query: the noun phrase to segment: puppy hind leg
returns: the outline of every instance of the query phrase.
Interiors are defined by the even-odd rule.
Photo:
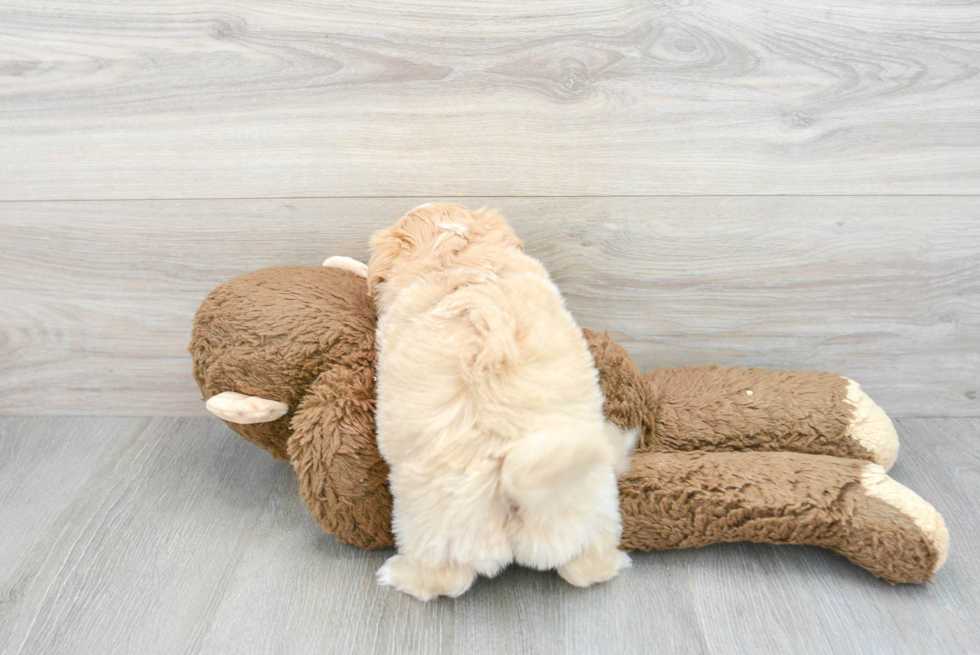
[[[557,571],[561,577],[574,586],[583,587],[607,581],[617,575],[621,570],[630,566],[630,557],[624,552],[619,550],[613,542],[607,540],[597,539],[576,556],[564,564],[558,567]]]
[[[379,584],[393,587],[402,592],[407,593],[425,602],[439,596],[458,597],[469,589],[478,574],[473,566],[449,562],[434,566],[423,564],[405,555],[400,554],[389,558],[377,573]]]
[[[425,601],[440,595],[455,597],[465,592],[478,574],[493,576],[514,558],[502,527],[506,517],[494,495],[499,464],[492,458],[466,460],[467,467],[452,461],[429,464],[396,464],[391,467],[389,479],[393,496],[393,525],[399,554],[387,561],[378,574],[379,581]]]

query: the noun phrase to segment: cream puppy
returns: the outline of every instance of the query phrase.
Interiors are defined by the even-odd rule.
[[[523,253],[523,246],[502,218],[487,210],[472,212],[456,203],[421,206],[373,237],[367,284],[378,308],[377,426],[379,447],[390,468],[390,484],[394,499],[393,526],[399,551],[377,572],[380,582],[425,600],[441,595],[457,597],[468,589],[477,575],[493,576],[512,561],[539,569],[555,569],[569,582],[580,587],[610,579],[630,561],[617,547],[621,534],[616,473],[624,467],[636,436],[604,422],[598,375],[585,340],[541,263]]]

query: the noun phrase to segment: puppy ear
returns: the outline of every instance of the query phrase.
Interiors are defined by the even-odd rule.
[[[516,236],[511,228],[506,221],[497,211],[485,206],[473,212],[474,218],[481,223],[485,230],[500,235],[500,239],[503,245],[509,247],[515,247],[524,252],[524,242]]]
[[[386,280],[394,262],[400,254],[403,245],[403,241],[392,233],[392,229],[378,230],[372,235],[370,243],[371,255],[368,265],[367,275],[368,295],[374,297],[377,285]]]

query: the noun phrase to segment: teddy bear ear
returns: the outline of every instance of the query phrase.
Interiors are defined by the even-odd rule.
[[[367,264],[346,256],[330,256],[322,264],[323,267],[334,268],[351,272],[360,277],[366,278],[368,269]]]
[[[229,422],[239,424],[247,424],[264,423],[274,421],[285,415],[289,410],[289,405],[283,402],[272,400],[231,391],[226,391],[212,396],[206,401],[206,408],[214,415]]]

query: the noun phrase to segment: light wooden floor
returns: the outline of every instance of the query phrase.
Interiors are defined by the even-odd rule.
[[[930,500],[944,515],[953,536],[949,559],[932,585],[892,587],[823,549],[739,544],[634,556],[634,567],[607,585],[585,590],[570,588],[554,574],[511,568],[495,580],[480,580],[464,598],[424,604],[375,584],[373,574],[389,553],[357,551],[322,533],[303,508],[291,468],[246,443],[215,419],[4,418],[0,428],[0,653],[49,655],[59,653],[569,653],[980,653],[980,470],[980,419],[906,419],[898,421],[903,450],[892,475]]]

